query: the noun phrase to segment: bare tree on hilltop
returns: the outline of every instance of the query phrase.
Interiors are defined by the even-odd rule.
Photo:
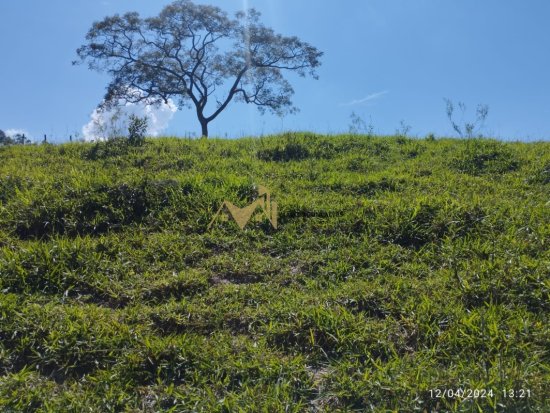
[[[282,75],[285,70],[294,72],[301,76],[310,75],[317,79],[315,70],[320,64],[321,51],[295,37],[284,37],[259,22],[260,13],[251,8],[246,12],[237,12],[234,20],[218,7],[194,4],[191,0],[178,0],[164,8],[157,17],[143,19],[135,12],[109,17],[93,24],[86,37],[86,43],[77,50],[81,62],[87,62],[90,69],[108,72],[112,77],[104,101],[100,106],[107,108],[122,102],[156,104],[167,103],[169,98],[174,98],[179,107],[194,107],[203,135],[208,137],[208,125],[234,100],[256,105],[262,114],[267,110],[278,115],[297,111],[290,100],[294,92],[290,84]]]

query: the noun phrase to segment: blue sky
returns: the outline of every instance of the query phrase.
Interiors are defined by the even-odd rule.
[[[273,133],[285,130],[308,130],[323,133],[346,132],[350,124],[350,113],[354,112],[372,124],[376,133],[393,134],[402,121],[411,126],[410,135],[423,136],[431,132],[439,136],[455,136],[445,114],[444,98],[465,102],[468,108],[466,118],[474,116],[476,104],[489,104],[489,113],[483,133],[500,139],[550,140],[550,2],[546,0],[361,0],[329,1],[297,0],[204,0],[198,2],[216,5],[231,13],[253,6],[262,13],[264,23],[285,35],[296,35],[324,52],[318,80],[290,77],[295,90],[294,102],[301,110],[282,119],[272,115],[261,116],[254,107],[235,102],[210,125],[211,136],[233,137]],[[153,16],[171,1],[158,0],[0,0],[0,130],[25,130],[37,141],[46,133],[51,141],[65,141],[69,134],[82,133],[82,127],[89,122],[92,111],[102,98],[109,79],[107,75],[89,71],[85,65],[71,66],[92,22],[111,14],[137,11],[143,16]],[[193,111],[185,109],[175,114],[162,135],[183,135],[201,132]]]

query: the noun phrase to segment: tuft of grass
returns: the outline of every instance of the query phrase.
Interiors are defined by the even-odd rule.
[[[519,166],[519,162],[511,151],[504,145],[496,141],[491,141],[479,138],[480,139],[471,139],[466,146],[453,161],[453,165],[457,171],[477,175],[484,173],[500,174],[516,170]]]

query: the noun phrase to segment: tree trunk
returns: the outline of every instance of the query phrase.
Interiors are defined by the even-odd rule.
[[[208,122],[204,121],[206,120],[201,120],[200,123],[201,123],[202,135],[203,138],[207,138],[208,136]]]

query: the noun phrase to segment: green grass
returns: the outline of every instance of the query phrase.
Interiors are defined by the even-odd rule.
[[[0,412],[349,412],[353,411],[398,412],[550,412],[549,316],[550,306],[550,143],[502,143],[494,140],[412,139],[397,137],[325,136],[302,133],[251,139],[227,140],[154,139],[137,148],[123,141],[0,148]],[[207,226],[223,199],[244,207],[254,195],[254,183],[268,186],[279,205],[279,229],[273,230],[268,223],[253,223],[241,232],[234,223],[220,223],[207,231]],[[492,389],[492,398],[434,398],[433,389]],[[504,398],[503,389],[530,390],[530,398]]]

